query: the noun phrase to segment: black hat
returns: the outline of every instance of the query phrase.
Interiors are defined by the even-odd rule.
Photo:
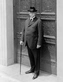
[[[36,12],[38,11],[34,8],[36,7],[29,7],[31,8],[27,11],[32,12]]]

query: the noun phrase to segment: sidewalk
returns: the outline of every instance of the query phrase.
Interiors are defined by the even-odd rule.
[[[13,64],[15,65],[6,66],[8,67],[0,65],[0,82],[57,82],[57,77],[55,75],[51,75],[47,73],[43,72],[41,72],[39,77],[38,78],[34,80],[32,79],[33,75],[32,73],[30,74],[25,74],[25,71],[29,70],[29,67],[22,65],[21,69],[22,68],[21,72],[22,71],[20,76],[20,65],[18,64]]]

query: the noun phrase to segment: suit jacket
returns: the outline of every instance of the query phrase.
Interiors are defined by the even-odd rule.
[[[25,25],[22,31],[22,35],[21,39],[23,42],[24,40],[25,46],[27,42],[28,43],[29,48],[34,49],[38,46],[36,45],[42,45],[42,30],[41,19],[40,19],[36,17],[32,20],[34,21],[30,21],[30,18],[29,18],[25,21]]]

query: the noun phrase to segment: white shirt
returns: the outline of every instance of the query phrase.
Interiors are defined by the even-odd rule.
[[[34,16],[29,18],[31,19],[30,20],[34,21],[32,20],[36,17]]]

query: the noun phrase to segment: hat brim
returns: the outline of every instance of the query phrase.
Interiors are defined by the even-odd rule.
[[[28,10],[28,12],[37,12],[37,10],[31,11],[33,10]]]

